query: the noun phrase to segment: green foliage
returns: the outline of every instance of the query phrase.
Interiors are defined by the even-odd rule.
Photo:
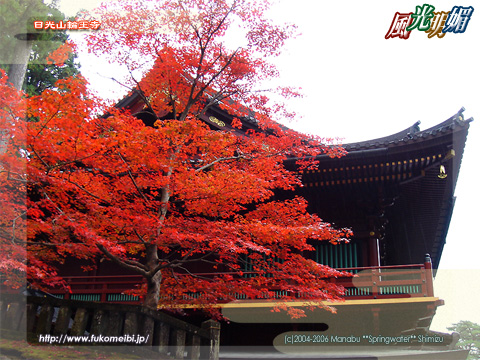
[[[69,39],[66,31],[50,30],[35,30],[32,23],[37,20],[44,21],[48,20],[59,21],[68,19],[63,13],[56,8],[56,4],[46,5],[39,0],[3,0],[0,4],[0,31],[2,35],[0,43],[0,67],[8,73],[11,64],[15,62],[15,48],[22,41],[15,36],[19,34],[34,33],[37,37],[32,49],[24,82],[23,89],[30,95],[38,95],[44,90],[52,87],[57,80],[62,79],[79,74],[79,65],[76,61],[75,53],[61,66],[47,64],[46,59],[49,54],[57,49]]]
[[[28,95],[40,95],[45,89],[52,88],[57,80],[63,79],[80,74],[79,73],[80,66],[76,61],[77,55],[72,53],[63,65],[45,64],[45,59],[50,50],[43,44],[52,42],[62,44],[68,40],[68,35],[64,32],[55,31],[49,41],[45,42],[38,42],[34,44],[28,66],[23,89]]]
[[[14,50],[17,45],[23,41],[14,36],[29,33],[35,33],[38,37],[38,41],[45,42],[45,47],[51,51],[60,45],[60,43],[54,44],[48,44],[48,41],[51,36],[50,32],[42,30],[34,30],[33,23],[34,20],[41,20],[59,18],[64,15],[56,9],[46,5],[40,0],[5,0],[0,3],[0,32],[2,35],[0,45],[0,67],[8,71],[8,65],[14,62]]]
[[[460,333],[460,339],[457,345],[458,348],[465,349],[471,351],[467,359],[472,360],[480,359],[480,325],[469,321],[461,321],[446,329],[450,331],[454,331]]]

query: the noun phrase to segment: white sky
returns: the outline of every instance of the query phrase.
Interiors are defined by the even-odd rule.
[[[422,5],[426,1],[360,1],[324,2],[308,0],[279,0],[272,10],[272,16],[279,21],[296,23],[302,35],[288,43],[285,53],[278,60],[282,75],[282,84],[302,87],[305,97],[292,103],[292,107],[303,118],[299,123],[289,125],[299,130],[327,137],[342,137],[348,142],[372,139],[392,134],[409,127],[419,119],[423,130],[441,122],[457,112],[463,106],[466,110],[464,116],[480,118],[480,53],[478,46],[480,39],[480,3],[476,0],[426,2],[436,7],[436,11],[449,11],[454,6],[473,6],[475,10],[464,34],[449,33],[442,39],[430,38],[415,29],[408,40],[384,38],[396,12],[414,12],[416,5]],[[475,209],[480,203],[478,180],[480,175],[478,163],[475,159],[480,149],[480,134],[477,130],[477,122],[472,122],[456,190],[457,199],[447,239],[434,287],[435,295],[445,300],[446,305],[438,308],[431,330],[446,331],[446,327],[463,319],[480,323],[480,311],[477,306],[480,295],[479,235],[476,228],[477,214]],[[80,57],[84,75],[99,73],[99,68],[104,77],[115,77],[119,72],[110,66],[104,68],[99,60],[93,63]],[[103,78],[92,80],[93,87],[106,94],[120,86]],[[61,0],[61,9],[69,14],[78,11],[79,2],[72,0]],[[96,4],[95,0],[84,0],[80,6],[87,9]],[[118,98],[121,93],[107,96]]]

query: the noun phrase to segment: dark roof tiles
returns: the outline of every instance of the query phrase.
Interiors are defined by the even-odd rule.
[[[343,145],[344,148],[348,151],[367,150],[365,149],[383,148],[404,145],[408,143],[415,142],[419,140],[437,136],[456,129],[459,127],[462,128],[472,121],[473,121],[473,118],[465,120],[462,113],[466,109],[462,108],[459,112],[443,122],[421,132],[419,126],[421,121],[418,121],[410,127],[395,134],[376,139],[352,143]]]

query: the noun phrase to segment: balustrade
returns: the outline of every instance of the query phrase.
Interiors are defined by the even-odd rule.
[[[175,359],[200,359],[218,360],[220,335],[220,324],[212,319],[202,323],[202,327],[198,327],[158,311],[135,305],[116,304],[85,301],[67,300],[47,296],[43,297],[28,296],[25,305],[25,297],[22,304],[18,295],[3,294],[0,303],[0,322],[2,326],[16,330],[21,319],[26,317],[27,332],[35,335],[38,342],[45,343],[72,345],[133,345],[143,345],[148,347],[152,350]]]
[[[371,299],[409,297],[422,297],[433,296],[433,282],[430,258],[427,255],[425,264],[401,265],[395,266],[358,267],[340,268],[336,270],[353,273],[355,277],[347,278],[334,278],[330,279],[334,284],[342,285],[345,289],[344,299]],[[65,279],[71,289],[71,293],[67,293],[63,290],[52,290],[50,294],[67,299],[135,304],[140,304],[142,300],[140,296],[129,295],[124,292],[135,288],[142,283],[142,276],[109,276],[87,277],[69,277]],[[235,296],[238,300],[248,298],[243,294],[238,292]],[[222,273],[206,273],[198,275],[213,277]],[[243,276],[255,277],[255,272],[244,272]],[[276,299],[285,294],[283,290],[278,289]],[[189,293],[189,297],[196,298],[196,293]],[[297,294],[298,299],[303,297]]]

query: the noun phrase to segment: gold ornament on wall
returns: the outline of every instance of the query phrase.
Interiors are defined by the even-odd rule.
[[[213,116],[211,116],[210,115],[209,120],[212,122],[216,124],[221,127],[224,127],[225,125],[226,124],[222,121]]]
[[[443,179],[447,177],[446,170],[445,171],[445,167],[446,166],[442,165],[441,164],[438,176],[441,179]]]

